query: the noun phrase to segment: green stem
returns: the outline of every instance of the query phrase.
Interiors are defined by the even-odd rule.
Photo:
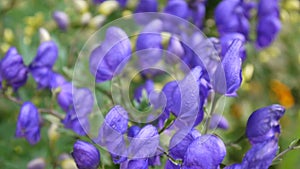
[[[216,92],[215,94],[214,92],[212,101],[211,106],[211,108],[208,114],[207,114],[208,116],[206,122],[205,120],[204,130],[204,134],[207,134],[209,127],[211,119],[212,116],[215,110],[217,103],[217,102],[219,98],[219,97]]]
[[[300,149],[300,146],[298,145],[292,145],[294,146],[290,146],[286,149],[278,154],[273,160],[274,161],[278,160],[284,155],[289,152],[293,150]]]

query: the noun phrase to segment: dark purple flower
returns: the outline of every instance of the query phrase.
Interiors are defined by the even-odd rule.
[[[61,11],[55,11],[52,16],[59,28],[64,31],[67,30],[67,29],[69,25],[69,18],[67,14],[65,12]]]
[[[202,23],[205,16],[206,9],[205,8],[205,1],[207,0],[205,0],[202,2],[195,0],[197,1],[191,1],[189,4],[190,12],[190,16],[191,18],[193,23],[198,27],[202,27]]]
[[[154,82],[151,80],[146,80],[146,82],[142,85],[137,88],[134,93],[134,98],[139,102],[140,102],[142,98],[143,90],[145,90],[147,94],[148,98],[150,94],[154,89]]]
[[[159,135],[157,130],[154,126],[150,125],[147,125],[141,129],[137,135],[133,138],[131,138],[131,142],[128,149],[128,156],[133,159],[144,158],[146,158],[154,156],[156,152],[159,145]]]
[[[259,18],[258,24],[257,27],[257,46],[260,48],[264,48],[269,46],[275,39],[281,28],[281,23],[279,18],[272,16],[265,16],[267,17],[263,17]]]
[[[222,64],[218,66],[218,67],[215,73],[214,80],[215,80],[214,85],[216,91],[222,94],[224,94],[230,97],[233,97],[237,95],[236,92],[239,88],[241,84],[242,80],[242,60],[240,56],[240,49],[242,46],[242,42],[239,40],[234,40],[230,46],[222,60]]]
[[[40,139],[40,125],[39,127],[40,119],[38,109],[30,102],[26,102],[22,105],[18,118],[16,132],[16,137],[20,138],[21,137],[25,137],[30,144],[36,144]]]
[[[44,41],[46,42],[42,42],[38,48],[37,53],[34,59],[30,65],[30,68],[44,67],[48,67],[48,68],[52,69],[52,68],[56,61],[58,56],[58,48],[54,41]]]
[[[285,113],[285,109],[283,106],[274,104],[274,105],[269,106],[262,108],[259,109],[253,112],[249,118],[247,123],[246,134],[249,140],[252,144],[263,142],[270,139],[277,139],[279,134],[280,134],[280,127],[279,120],[283,115]]]
[[[203,105],[206,98],[203,94],[209,91],[203,93],[201,83],[202,79],[205,75],[201,67],[198,66],[191,70],[189,73],[182,81],[178,82],[175,81],[167,83],[163,89],[163,93],[165,94],[167,101],[166,108],[165,106],[165,111],[173,113],[177,117],[177,121],[176,125],[189,124],[191,123],[195,125],[199,124],[203,118]]]
[[[169,0],[164,10],[164,12],[170,14],[186,19],[188,16],[189,9],[188,8],[188,3],[187,5],[186,1],[182,0]]]
[[[138,3],[138,4],[135,10],[135,13],[148,12],[157,12],[158,10],[158,5],[157,0],[140,0]]]
[[[74,145],[72,155],[75,161],[78,168],[81,169],[96,169],[98,166],[100,162],[100,155],[99,151],[96,147],[89,143],[84,141],[79,140],[78,139]]]
[[[246,50],[244,44],[246,43],[246,39],[245,39],[244,35],[243,35],[239,33],[229,33],[224,35],[220,38],[221,46],[221,56],[224,57],[233,41],[237,39],[241,41],[243,44],[240,49],[240,56],[244,62],[245,58],[246,60]]]
[[[249,21],[248,15],[249,17],[249,9],[243,0],[224,0],[220,2],[215,10],[215,19],[218,30],[221,35],[234,32],[243,34],[246,38],[248,38],[249,30],[250,26]]]
[[[208,134],[199,137],[192,142],[189,146],[186,152],[183,162],[183,169],[189,169],[194,168],[201,169],[214,168],[218,168],[219,166],[222,162],[226,154],[226,148],[222,140],[217,137],[218,136]]]
[[[272,162],[276,155],[278,149],[278,145],[277,140],[271,140],[263,142],[253,145],[252,147],[245,155],[241,164],[235,164],[225,167],[225,169],[249,169],[251,168],[267,169],[271,166]]]
[[[189,132],[185,130],[180,130],[175,134],[174,135],[171,140],[170,143],[169,148],[170,146],[169,154],[175,159],[179,159],[183,160],[184,157],[187,150],[187,149],[192,142],[201,135],[196,129],[193,129]]]
[[[126,156],[126,144],[124,139],[124,135],[127,131],[128,127],[128,114],[124,108],[118,105],[116,105],[108,112],[102,125],[99,130],[99,134],[97,138],[96,137],[95,142],[107,148],[108,151],[112,154],[116,156]],[[121,161],[116,161],[119,162],[123,162]]]
[[[16,48],[15,47],[11,47],[7,52],[4,57],[0,62],[0,72],[2,79],[2,80],[6,80],[8,85],[12,86],[16,91],[17,89],[25,84],[27,79],[27,74],[28,70],[27,69],[23,62],[22,56],[19,54],[18,53]]]
[[[221,129],[227,130],[229,126],[229,124],[226,118],[221,115],[217,114],[213,114],[211,118],[209,128],[212,129],[220,128]]]
[[[110,80],[116,75],[120,73],[131,56],[131,45],[127,35],[126,34],[123,30],[117,27],[111,27],[107,29],[105,40],[101,43],[101,45],[95,48],[92,52],[90,56],[90,70],[92,74],[96,77],[96,82],[103,82],[109,80]]]

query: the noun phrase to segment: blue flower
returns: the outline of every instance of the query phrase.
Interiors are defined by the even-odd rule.
[[[214,129],[218,128],[226,130],[227,128],[228,130],[229,125],[227,119],[221,115],[217,114],[213,114],[211,118],[209,127],[210,129]]]
[[[244,62],[245,58],[246,60],[246,50],[244,45],[246,42],[246,40],[243,34],[237,33],[228,33],[226,34],[222,36],[221,36],[220,40],[221,44],[221,55],[223,58],[226,54],[233,41],[238,39],[239,40],[244,44],[240,47],[240,56]]]
[[[183,169],[189,169],[193,168],[202,169],[208,169],[218,168],[219,166],[222,162],[226,154],[226,148],[222,140],[217,137],[218,136],[208,134],[204,135],[197,138],[191,143],[187,149],[183,162]]]
[[[223,35],[227,33],[232,33],[234,32],[243,34],[247,39],[248,37],[250,27],[249,18],[249,10],[252,8],[248,8],[248,5],[242,0],[224,0],[220,2],[215,10],[215,19],[218,30],[221,35]]]
[[[167,160],[166,164],[165,165],[165,169],[180,169],[181,168],[180,165],[177,165],[172,162],[173,161]]]
[[[98,149],[91,144],[87,142],[79,140],[77,140],[74,145],[72,155],[75,161],[78,168],[81,169],[95,169],[99,166],[100,160],[100,154]]]
[[[103,82],[109,80],[111,80],[114,76],[119,74],[120,73],[131,56],[131,46],[130,41],[127,36],[125,32],[121,29],[117,27],[111,27],[107,29],[105,40],[101,43],[101,45],[97,47],[91,52],[90,59],[90,70],[92,74],[96,77],[96,82]]]
[[[32,62],[29,67],[29,69],[34,79],[37,83],[38,84],[38,88],[41,88],[50,87],[50,83],[52,80],[52,72],[53,74],[52,68],[55,63],[58,56],[58,48],[56,44],[52,41],[47,41],[42,43],[41,43],[38,49],[36,56]]]
[[[51,79],[50,86],[51,89],[55,89],[64,84],[67,83],[67,82],[63,76],[55,72],[53,72],[52,75]]]
[[[71,83],[70,82],[66,82],[68,83],[65,83],[59,86],[60,87],[60,91],[57,96],[57,101],[61,108],[66,112],[67,112],[71,109],[73,108],[73,98],[72,89],[73,87]]]
[[[186,1],[182,0],[169,0],[164,10],[165,13],[171,14],[182,18],[185,19],[188,17],[188,3],[187,5]]]
[[[278,149],[278,145],[277,140],[272,140],[273,139],[253,145],[251,149],[245,155],[241,164],[235,164],[225,167],[225,169],[248,169],[256,168],[263,169],[267,169],[271,166],[272,162],[276,155]]]
[[[281,28],[281,23],[279,18],[278,17],[270,16],[259,17],[257,28],[257,41],[256,43],[259,48],[264,48],[269,46],[275,39]]]
[[[124,139],[124,135],[127,131],[128,127],[128,114],[124,108],[118,105],[116,105],[109,111],[105,117],[104,121],[102,125],[99,130],[99,134],[97,138],[96,137],[95,142],[106,148],[112,155],[124,157],[126,156],[126,144]],[[115,162],[120,163],[126,160],[127,159],[122,159],[121,161],[117,161]]]
[[[201,136],[201,135],[196,129],[192,129],[188,134],[186,130],[180,130],[175,134],[174,135],[171,140],[170,143],[169,148],[170,146],[169,154],[175,159],[179,159],[183,160],[188,147],[195,139]]]
[[[226,96],[233,97],[237,95],[236,92],[239,88],[241,84],[242,80],[242,60],[240,56],[240,49],[242,46],[242,42],[239,40],[234,40],[230,46],[222,60],[222,64],[218,66],[218,67],[215,73],[214,80],[214,86],[216,91],[222,94],[225,94]]]
[[[38,109],[30,102],[26,102],[22,105],[18,118],[16,132],[16,137],[20,138],[21,137],[25,137],[30,144],[36,144],[40,139],[40,119]]]
[[[55,11],[52,16],[59,28],[64,31],[67,30],[67,29],[69,25],[69,19],[68,15],[64,12],[60,11]]]
[[[267,140],[272,139],[277,139],[279,134],[280,134],[280,127],[279,120],[283,115],[285,112],[285,108],[280,105],[275,104],[273,105],[261,108],[253,112],[249,118],[247,124],[246,130],[246,134],[248,138],[252,144],[264,142]]]
[[[138,4],[135,10],[135,13],[148,12],[157,12],[158,10],[158,5],[157,0],[140,0],[138,3]]]
[[[46,41],[44,42],[42,42],[38,48],[37,53],[34,59],[30,65],[30,67],[36,68],[37,67],[45,67],[52,68],[56,61],[58,56],[58,48],[54,41]]]
[[[2,80],[6,80],[7,84],[11,86],[16,90],[25,84],[27,80],[27,73],[28,71],[25,65],[24,64],[22,57],[19,53],[18,55],[17,49],[15,47],[11,47],[7,52],[4,57],[0,62],[0,72],[2,79]]]

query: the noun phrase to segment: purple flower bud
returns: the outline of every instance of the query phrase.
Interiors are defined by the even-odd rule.
[[[36,107],[30,102],[26,102],[22,105],[18,118],[16,132],[16,137],[21,138],[21,137],[25,137],[30,144],[36,144],[40,139],[40,125],[39,127],[40,120],[39,113]]]
[[[32,75],[38,86],[38,89],[49,87],[50,87],[50,84],[52,80],[52,74],[53,74],[52,70],[47,67],[33,67],[35,68],[30,68],[30,71]]]
[[[267,169],[271,166],[272,162],[276,155],[278,149],[278,145],[277,140],[268,140],[270,141],[263,142],[253,145],[251,149],[245,155],[241,164],[235,164],[225,167],[225,169],[239,169],[252,168]]]
[[[165,13],[171,14],[185,19],[186,18],[188,17],[188,11],[189,13],[188,4],[185,2],[187,1],[181,0],[169,0],[164,10]]]
[[[201,136],[201,135],[196,129],[192,129],[187,135],[187,131],[185,130],[181,130],[176,133],[172,138],[169,145],[170,149],[169,151],[171,156],[175,159],[183,159],[187,150],[187,149],[192,142],[197,138]]]
[[[236,92],[239,88],[241,84],[242,80],[242,60],[240,56],[240,49],[242,46],[242,42],[239,40],[234,40],[230,46],[223,59],[222,60],[222,65],[219,65],[215,73],[215,77],[214,78],[215,82],[214,85],[216,91],[222,94],[224,94],[230,97],[233,97],[237,95]]]
[[[170,64],[175,64],[173,63],[179,62],[184,55],[184,49],[180,42],[180,40],[173,36],[170,39],[167,49],[168,51],[166,54],[166,62]]]
[[[218,168],[219,166],[222,162],[226,154],[226,148],[222,140],[217,137],[218,136],[208,134],[199,137],[190,144],[186,152],[184,159],[183,165],[183,169],[197,168],[198,169],[214,168]]]
[[[219,31],[221,35],[223,35],[227,33],[237,32],[243,34],[247,39],[248,37],[250,25],[247,16],[249,16],[248,11],[249,13],[248,9],[245,9],[245,5],[243,1],[239,0],[224,0],[220,2],[215,10],[215,19],[218,30]]]
[[[52,16],[59,28],[64,31],[67,30],[67,29],[69,25],[69,19],[68,15],[64,12],[60,11],[55,11]]]
[[[1,59],[0,66],[0,72],[2,79],[2,80],[6,80],[8,85],[10,85],[16,90],[25,84],[27,79],[27,69],[23,62],[22,56],[19,54],[18,53],[16,48],[15,47],[11,47],[7,52],[2,60]]]
[[[279,0],[260,0],[258,4],[258,16],[267,16],[271,15],[279,17]]]
[[[75,144],[74,145],[72,155],[75,161],[78,168],[81,169],[96,169],[98,166],[100,162],[100,154],[98,149],[91,144],[87,142],[83,141],[77,140]]]
[[[37,53],[34,59],[30,65],[30,68],[43,67],[47,67],[51,69],[55,63],[58,56],[58,48],[54,41],[46,41],[42,43],[41,43],[37,51]]]
[[[102,44],[93,50],[90,56],[90,70],[92,74],[96,77],[96,81],[99,82],[103,82],[109,80],[110,80],[116,75],[120,73],[131,56],[131,46],[129,38],[123,30],[117,27],[112,27],[108,28],[106,33],[106,37]]]
[[[142,98],[142,93],[144,89],[147,93],[147,94],[149,98],[149,94],[154,90],[154,82],[152,80],[148,80],[145,82],[146,83],[142,85],[137,88],[134,93],[134,98],[139,102],[140,102]]]
[[[141,158],[146,158],[154,156],[159,145],[159,135],[157,130],[154,126],[150,125],[146,125],[148,126],[143,127],[140,131],[135,137],[131,139],[131,141],[130,145],[128,149],[128,156],[134,159]]]
[[[217,114],[213,114],[213,117],[212,115],[209,127],[210,129],[214,129],[218,128],[222,129],[227,130],[229,126],[227,119],[221,115]]]
[[[249,118],[247,123],[246,134],[249,140],[252,144],[263,142],[270,139],[277,139],[279,134],[280,134],[280,127],[279,120],[283,115],[285,113],[285,109],[283,106],[274,104],[274,105],[269,106],[261,108],[253,112]]]
[[[259,18],[258,24],[257,27],[257,41],[256,43],[259,48],[264,48],[269,46],[275,39],[281,28],[281,23],[278,17],[270,16],[265,16],[267,17],[263,17]]]
[[[237,39],[241,41],[243,44],[240,49],[240,56],[244,62],[245,58],[246,60],[246,50],[244,44],[246,43],[246,39],[245,39],[244,35],[243,35],[239,33],[229,33],[224,35],[220,38],[221,44],[221,56],[224,57],[233,41]]]

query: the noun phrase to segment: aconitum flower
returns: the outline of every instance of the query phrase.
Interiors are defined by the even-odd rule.
[[[127,3],[127,0],[117,0],[117,1],[121,7],[125,7]],[[93,0],[94,5],[95,4],[99,4],[107,0]]]
[[[253,112],[249,118],[247,123],[246,134],[248,138],[252,144],[259,143],[263,142],[270,139],[277,139],[279,134],[280,134],[280,127],[279,120],[283,115],[285,113],[285,109],[284,107],[280,105],[275,104],[273,105],[261,108]]]
[[[222,60],[222,64],[218,66],[217,71],[216,69],[214,80],[215,80],[214,85],[216,91],[222,94],[225,94],[226,96],[233,97],[237,95],[236,92],[239,88],[241,84],[242,80],[242,60],[240,56],[240,49],[242,46],[242,42],[239,40],[234,40],[230,46]]]
[[[182,18],[185,19],[188,17],[188,3],[187,5],[186,1],[182,0],[169,0],[164,10],[165,13],[171,14]]]
[[[79,140],[78,139],[74,145],[72,155],[75,161],[78,168],[81,169],[95,169],[99,166],[100,160],[100,155],[99,151],[96,147],[89,143],[84,141]]]
[[[171,140],[170,143],[169,148],[170,146],[169,154],[175,159],[183,159],[187,150],[187,149],[192,142],[197,138],[201,136],[201,135],[196,129],[192,129],[188,134],[186,130],[180,130],[175,134],[174,135]]]
[[[20,138],[21,137],[25,137],[30,144],[36,144],[40,139],[40,119],[38,109],[30,102],[26,102],[22,105],[18,118],[16,132],[16,137]]]
[[[183,169],[189,169],[194,168],[201,169],[214,168],[218,168],[219,166],[222,162],[226,154],[226,148],[222,140],[217,137],[217,136],[209,134],[205,135],[204,135],[197,138],[191,143],[187,149],[183,162]]]
[[[154,126],[150,125],[147,125],[141,129],[137,135],[133,138],[131,138],[131,142],[128,149],[128,156],[134,159],[143,158],[153,157],[151,156],[155,155],[157,149],[159,145],[159,135],[157,130]]]
[[[209,128],[212,129],[221,128],[219,129],[224,129],[224,130],[228,129],[229,125],[229,124],[226,118],[223,116],[219,114],[213,114],[210,121]]]
[[[30,65],[30,67],[45,67],[52,68],[56,61],[58,56],[58,48],[54,41],[44,41],[46,42],[42,42],[38,48],[37,53],[34,59]]]
[[[258,4],[257,19],[258,17],[257,32],[257,39],[256,43],[259,48],[264,48],[270,45],[274,40],[279,32],[281,28],[280,16],[279,7],[279,1],[277,0],[260,0]]]
[[[246,40],[243,34],[237,33],[230,33],[226,34],[222,36],[221,36],[220,40],[221,44],[221,56],[224,57],[233,41],[238,39],[239,40],[240,40],[243,44],[240,49],[240,56],[244,62],[245,58],[246,60],[246,50],[244,45],[246,42]]]
[[[3,81],[6,80],[7,84],[11,86],[16,90],[25,84],[27,79],[27,73],[28,71],[25,65],[24,64],[22,57],[17,51],[18,50],[14,47],[11,47],[7,52],[4,57],[0,62],[0,73]]]
[[[69,83],[65,83],[60,86],[58,87],[60,87],[60,91],[57,96],[57,101],[61,108],[66,112],[71,111],[69,110],[73,108],[73,99],[72,90],[73,86],[72,88],[72,83],[68,82]]]
[[[126,144],[124,139],[124,135],[127,131],[128,127],[128,114],[124,108],[118,105],[116,105],[109,111],[105,117],[104,121],[102,125],[99,130],[99,134],[95,141],[98,144],[105,147],[113,156],[122,156],[124,157],[126,152]],[[126,158],[120,158],[122,160],[116,160],[113,162],[117,163],[120,163],[126,160]]]
[[[253,145],[251,149],[245,155],[241,164],[235,164],[225,167],[225,169],[249,169],[251,168],[267,169],[271,166],[272,162],[276,155],[278,149],[278,145],[277,140],[272,140],[273,139]]]
[[[58,48],[54,41],[46,41],[41,43],[38,49],[36,56],[32,62],[29,67],[29,69],[34,79],[37,83],[38,84],[38,88],[42,88],[49,87],[52,80],[52,72],[53,74],[52,68],[55,63],[58,56]]]
[[[119,74],[120,73],[131,56],[131,46],[130,41],[128,37],[124,31],[120,28],[116,27],[111,27],[107,29],[105,40],[101,43],[101,45],[97,47],[91,52],[90,59],[90,70],[92,74],[96,77],[96,82],[103,82],[109,80],[111,80],[114,76]]]
[[[61,11],[55,11],[52,16],[59,28],[64,31],[67,30],[67,29],[69,25],[69,18],[67,14],[65,12]]]
[[[158,10],[158,5],[157,0],[140,0],[138,3],[138,4],[135,10],[135,13],[148,12],[157,12]]]
[[[247,4],[242,0],[224,0],[220,2],[215,10],[215,19],[218,30],[221,35],[221,36],[228,33],[239,33],[243,34],[247,39],[248,37],[250,27],[249,18],[249,10],[252,8],[249,8]]]

